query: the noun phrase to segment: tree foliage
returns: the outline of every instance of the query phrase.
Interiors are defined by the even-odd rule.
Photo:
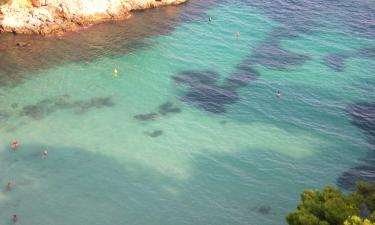
[[[301,201],[295,211],[289,213],[286,218],[289,225],[374,225],[371,221],[375,221],[375,184],[371,184],[362,182],[357,185],[356,191],[349,194],[350,195],[345,195],[338,189],[331,187],[325,187],[322,191],[314,190],[305,190],[301,195]],[[368,219],[363,220],[359,217],[364,215]]]
[[[371,184],[366,182],[360,182],[357,184],[357,188],[355,194],[359,195],[368,208],[370,212],[374,212],[375,210],[375,184]]]
[[[344,225],[375,225],[375,223],[372,223],[370,220],[366,219],[362,220],[360,217],[356,216],[352,216],[348,218],[344,223]]]

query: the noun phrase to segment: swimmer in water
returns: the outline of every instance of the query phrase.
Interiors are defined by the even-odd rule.
[[[13,183],[10,181],[8,181],[6,186],[8,191],[11,191],[13,188]]]
[[[279,98],[281,98],[282,95],[280,91],[277,91],[276,96]]]
[[[48,155],[48,151],[46,150],[44,150],[42,154],[42,159],[46,159]]]
[[[118,76],[118,70],[116,69],[114,69],[113,76],[116,77]]]
[[[18,147],[19,146],[18,141],[17,142],[16,140],[11,143],[11,148],[14,150],[16,150]]]
[[[208,20],[210,23],[212,20],[212,18],[210,16]]]
[[[15,224],[16,223],[18,219],[17,216],[18,215],[14,215],[12,216],[12,220]]]
[[[240,37],[240,32],[236,32],[235,34],[237,38]]]

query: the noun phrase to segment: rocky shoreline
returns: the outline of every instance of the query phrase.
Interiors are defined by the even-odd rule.
[[[131,16],[130,12],[134,10],[139,10],[168,5],[177,5],[185,2],[188,0],[12,0],[6,4],[0,6],[0,32],[9,32],[19,34],[58,35],[68,31],[73,31],[85,26],[111,20],[127,19]]]

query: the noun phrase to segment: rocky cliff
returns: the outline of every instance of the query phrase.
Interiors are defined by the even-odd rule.
[[[6,4],[0,6],[0,32],[9,32],[27,34],[40,34],[44,35],[53,34],[59,34],[64,32],[75,30],[81,27],[105,21],[117,19],[124,19],[130,16],[130,11],[156,7],[166,5],[176,5],[184,2],[188,0],[12,0]]]

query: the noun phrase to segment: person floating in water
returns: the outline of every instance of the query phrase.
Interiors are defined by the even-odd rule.
[[[48,151],[46,150],[44,150],[42,154],[42,159],[46,159],[48,155]]]
[[[8,181],[6,186],[8,191],[11,191],[13,188],[13,183],[10,181]]]
[[[276,96],[279,98],[281,98],[282,95],[280,91],[277,91]]]
[[[12,220],[15,224],[17,221],[18,220],[17,215],[14,214],[12,217]]]
[[[11,149],[16,150],[19,146],[18,140],[17,142],[16,140],[12,142],[11,145]]]

